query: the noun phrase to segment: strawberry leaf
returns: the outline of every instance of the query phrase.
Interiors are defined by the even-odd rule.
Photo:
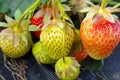
[[[20,18],[22,14],[20,10],[18,8],[15,12],[15,16],[14,14],[15,20],[17,20],[17,22]]]
[[[89,57],[87,59],[81,62],[81,64],[85,69],[92,70],[99,70],[103,67],[104,63],[103,65],[103,60],[95,60]]]
[[[5,16],[5,20],[6,20],[8,24],[12,24],[14,21],[12,18],[6,15]]]
[[[29,27],[29,31],[39,31],[41,29],[39,27],[34,25],[30,25]]]
[[[8,27],[8,24],[3,22],[0,22],[0,27]]]
[[[48,1],[46,0],[41,0],[41,3],[44,4]]]

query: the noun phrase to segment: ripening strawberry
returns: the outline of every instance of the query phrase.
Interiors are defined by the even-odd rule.
[[[8,57],[13,58],[18,58],[26,54],[30,49],[32,45],[32,41],[30,33],[28,30],[27,25],[23,23],[20,24],[18,28],[18,21],[14,20],[6,15],[5,18],[7,22],[7,23],[0,22],[0,25],[7,27],[7,28],[1,31],[0,34],[0,47],[3,53],[7,55]]]
[[[82,61],[87,58],[88,55],[85,49],[82,44],[80,37],[80,32],[77,28],[75,31],[75,39],[73,45],[72,44],[71,56],[75,57],[77,61],[80,61],[78,62]]]
[[[116,15],[113,16],[113,12],[119,11],[120,10],[114,7],[106,7],[105,9],[106,1],[107,0],[103,0],[102,2],[102,6],[101,7],[99,6],[95,6],[91,8],[90,7],[85,10],[81,10],[81,12],[86,12],[88,11],[87,15],[82,22],[80,28],[80,34],[82,42],[87,51],[88,55],[93,58],[99,60],[99,59],[103,59],[109,56],[118,44],[120,39],[120,22]]]
[[[46,47],[46,51],[47,50],[49,54],[48,55],[53,59],[58,59],[69,54],[71,48],[74,41],[74,35],[75,37],[74,33],[74,29],[70,26],[66,24],[66,26],[63,25],[65,24],[61,21],[55,21],[53,20],[51,21],[45,25],[43,25],[47,27],[46,28],[42,30],[40,38],[41,44]]]

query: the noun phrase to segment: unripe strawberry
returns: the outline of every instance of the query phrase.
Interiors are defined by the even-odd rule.
[[[18,58],[26,54],[30,49],[32,45],[32,39],[30,33],[26,24],[27,23],[22,22],[19,26],[18,23],[18,21],[17,20],[13,20],[13,19],[6,15],[5,18],[7,22],[7,23],[0,22],[0,25],[3,25],[4,27],[8,27],[7,28],[1,31],[0,34],[0,47],[3,53],[4,53],[11,58]]]
[[[78,76],[80,73],[80,66],[78,62],[76,62],[78,61],[74,59],[76,58],[70,57],[64,57],[64,59],[62,58],[57,61],[55,65],[55,71],[56,75],[60,78],[58,79],[65,80],[75,80]]]
[[[13,32],[11,28],[7,28],[3,30],[2,30],[0,34],[0,46],[3,53],[4,53],[11,58],[17,58],[22,56],[26,54],[30,49],[32,44],[32,40],[30,36],[29,34],[28,36],[28,32],[25,32],[24,35],[25,38],[26,36],[27,41],[24,41],[22,37],[24,36],[21,36],[22,33],[19,33]]]
[[[48,55],[53,59],[58,59],[64,56],[67,56],[69,53],[74,40],[74,31],[72,27],[68,25],[64,26],[64,24],[60,21],[50,21],[46,26],[46,28],[41,32],[41,36],[40,37],[42,45],[46,47],[46,51],[47,50],[49,54]]]
[[[33,54],[35,58],[38,62],[39,63],[47,64],[51,64],[56,62],[56,60],[50,58],[47,51],[43,45],[42,45],[40,41],[39,41],[33,45],[32,50]]]

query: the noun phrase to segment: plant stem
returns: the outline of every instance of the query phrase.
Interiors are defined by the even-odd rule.
[[[55,4],[55,0],[52,0],[52,4],[53,12],[53,20],[56,20],[57,16],[56,18],[56,13]]]
[[[37,1],[26,10],[25,11],[22,15],[17,26],[18,28],[20,26],[21,22],[26,15],[32,13],[30,12],[34,12],[37,7],[40,3],[41,0],[35,0]]]
[[[102,0],[101,9],[104,10],[106,6],[107,2],[107,0]]]
[[[107,0],[102,0],[102,3],[100,8],[99,13],[102,13],[100,14],[104,13],[107,2]]]
[[[106,3],[110,6],[113,6],[120,3],[120,2],[114,1],[109,1]],[[92,2],[97,4],[101,2],[101,0],[91,0]]]

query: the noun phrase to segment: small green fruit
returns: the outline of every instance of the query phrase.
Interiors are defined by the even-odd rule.
[[[56,73],[59,78],[59,79],[64,80],[73,80],[77,78],[80,73],[80,66],[78,62],[77,63],[77,59],[76,61],[74,57],[64,57],[64,59],[62,58],[57,61],[55,65],[55,69]]]
[[[50,58],[48,54],[48,53],[45,48],[41,43],[39,40],[38,42],[33,45],[32,50],[34,56],[39,63],[48,64],[55,63],[57,61],[55,60]]]

